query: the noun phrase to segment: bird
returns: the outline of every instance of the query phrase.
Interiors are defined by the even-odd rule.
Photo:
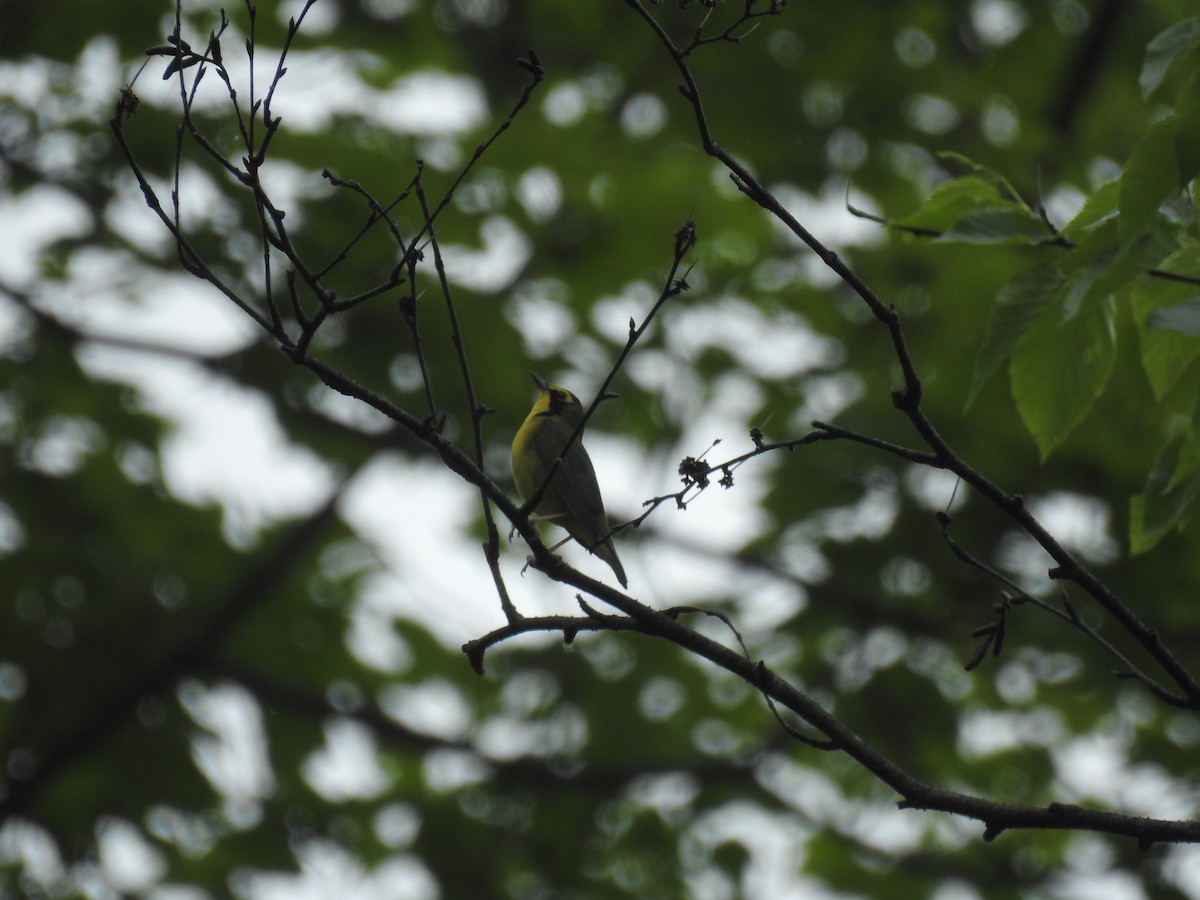
[[[578,398],[567,389],[550,384],[533,372],[538,395],[528,415],[514,437],[511,450],[511,462],[514,481],[519,492],[526,501],[532,498],[545,481],[557,459],[562,459],[534,511],[539,519],[548,520],[562,527],[577,541],[611,567],[622,587],[627,587],[627,578],[610,536],[610,529],[593,465],[579,436],[563,454],[563,448],[584,418],[584,409]]]

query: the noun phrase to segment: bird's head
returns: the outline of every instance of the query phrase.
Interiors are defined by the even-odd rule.
[[[531,416],[550,418],[560,418],[573,426],[582,418],[584,412],[582,404],[572,392],[559,386],[550,384],[537,374],[532,372],[532,377],[539,391]]]

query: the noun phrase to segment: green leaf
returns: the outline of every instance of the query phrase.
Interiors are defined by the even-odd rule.
[[[897,223],[903,227],[941,232],[949,230],[963,216],[972,211],[1000,206],[1005,202],[994,183],[974,176],[967,176],[940,183],[917,210]]]
[[[1175,149],[1180,176],[1180,187],[1200,175],[1200,99],[1200,67],[1186,81],[1180,91],[1175,110]]]
[[[1043,461],[1086,416],[1102,392],[1111,374],[1116,353],[1115,326],[1115,303],[1110,296],[1083,306],[1077,315],[1064,321],[1056,304],[1046,308],[1020,340],[1014,352],[1010,370],[1011,387],[1020,415],[1035,441]]]
[[[1049,227],[1040,217],[1023,205],[1008,203],[1002,206],[973,210],[960,217],[949,230],[940,236],[941,241],[980,244],[1025,244],[1040,243],[1052,237]]]
[[[1116,252],[1111,250],[1098,257],[1091,260],[1069,278],[1064,295],[1063,310],[1063,320],[1073,318],[1091,296],[1108,294],[1109,292],[1098,289],[1097,284],[1105,273],[1111,270],[1116,256]]]
[[[1134,147],[1120,179],[1120,215],[1118,219],[1118,237],[1121,247],[1127,247],[1142,236],[1156,217],[1161,206],[1181,185],[1175,146],[1175,121],[1172,117],[1160,120],[1150,125]]]
[[[1130,552],[1138,554],[1151,549],[1172,529],[1185,527],[1190,518],[1190,508],[1200,490],[1200,456],[1190,424],[1184,421],[1170,437],[1152,466],[1142,492],[1131,499],[1130,514]]]
[[[1042,242],[1051,236],[1050,229],[1042,219],[1022,201],[1010,184],[1001,176],[957,153],[939,153],[940,158],[952,160],[971,170],[972,174],[952,179],[937,186],[921,206],[898,224],[910,228],[940,232],[940,239],[945,241],[978,244],[1018,243],[1023,244]]]
[[[1139,83],[1144,97],[1148,99],[1157,91],[1180,57],[1200,48],[1200,19],[1193,17],[1177,23],[1156,35],[1148,44],[1145,60],[1139,78]]]
[[[1071,253],[1064,267],[1070,270],[1076,263],[1075,257],[1087,263],[1074,278],[1064,301],[1064,318],[1075,316],[1080,307],[1098,298],[1118,293],[1145,276],[1179,248],[1181,226],[1160,217],[1152,230],[1125,247],[1106,245],[1106,234],[1098,233],[1096,246],[1086,248],[1082,245]],[[1112,229],[1105,229],[1108,235]]]
[[[1132,311],[1135,323],[1139,326],[1142,364],[1157,399],[1161,401],[1200,353],[1200,343],[1188,328],[1189,312],[1173,313],[1174,309],[1188,306],[1200,299],[1200,288],[1197,284],[1163,277],[1145,277],[1136,284],[1131,295]],[[1159,267],[1163,272],[1200,280],[1200,248],[1188,247],[1173,254]]]
[[[936,154],[939,159],[955,162],[985,180],[1002,188],[1003,194],[1013,201],[1021,202],[1020,195],[1003,175],[955,151],[941,151]]]
[[[1085,202],[1082,208],[1062,231],[1076,240],[1078,232],[1117,212],[1119,207],[1119,199],[1120,179],[1115,179],[1100,186]]]
[[[997,294],[991,308],[981,348],[977,355],[967,402],[968,407],[973,403],[977,395],[998,369],[1008,362],[1019,340],[1063,286],[1065,277],[1060,269],[1044,266],[1022,272],[1009,281]]]

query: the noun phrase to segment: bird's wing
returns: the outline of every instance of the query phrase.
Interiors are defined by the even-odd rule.
[[[627,579],[609,535],[610,528],[592,463],[582,444],[577,441],[568,450],[562,464],[547,488],[545,497],[538,509],[556,517],[556,524],[564,527],[573,538],[609,564],[624,587],[627,583]],[[547,471],[556,457],[556,453],[538,453],[542,471]]]
[[[568,451],[558,474],[561,478],[566,489],[562,491],[565,500],[568,496],[571,502],[565,504],[572,515],[578,518],[591,520],[597,517],[604,518],[605,513],[602,499],[593,465],[581,443],[577,441]],[[595,537],[602,537],[608,526]]]
[[[543,505],[549,515],[559,514],[563,519],[557,523],[564,526],[571,525],[567,530],[583,543],[590,546],[600,540],[609,531],[603,505],[592,462],[578,439],[568,450],[566,456],[548,487]],[[560,444],[545,441],[534,449],[539,454],[542,471],[548,471],[556,458]],[[586,528],[586,533],[574,533]]]

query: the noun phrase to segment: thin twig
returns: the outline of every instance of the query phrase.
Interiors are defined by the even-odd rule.
[[[950,533],[951,517],[944,513],[938,513],[941,534],[949,549],[959,560],[1003,585],[1025,605],[1029,605],[1065,621],[1100,647],[1123,667],[1117,676],[1135,679],[1162,701],[1172,706],[1185,708],[1191,705],[1187,697],[1174,694],[1159,682],[1135,665],[1117,648],[1082,619],[1064,596],[1064,608],[1060,609],[1031,594],[1009,577],[962,547]]]
[[[482,431],[482,420],[487,411],[478,401],[471,372],[465,341],[434,226],[429,220],[430,210],[422,182],[418,180],[415,185],[416,193],[427,227],[434,263],[451,328],[451,339],[454,346],[472,425],[472,438],[476,464],[482,470],[484,466],[484,441]],[[512,601],[500,570],[500,536],[486,492],[480,489],[480,499],[487,535],[483,548],[503,612],[510,623],[521,617]]]
[[[584,429],[601,402],[610,397],[608,389],[639,339],[643,336],[665,303],[688,289],[686,277],[679,277],[679,271],[684,259],[696,244],[695,224],[689,220],[674,235],[673,258],[659,295],[639,325],[631,317],[626,341],[584,412],[583,416],[564,444],[547,472],[538,488],[522,507],[524,515],[531,514],[537,507],[568,451],[576,441],[580,440]],[[601,543],[620,528],[615,528],[597,542]]]

